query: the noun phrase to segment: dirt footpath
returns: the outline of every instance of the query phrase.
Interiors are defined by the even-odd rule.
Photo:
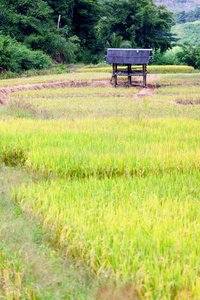
[[[33,84],[22,85],[14,86],[10,87],[0,88],[0,104],[5,104],[7,99],[9,99],[10,95],[15,92],[34,90],[39,90],[47,88],[48,89],[52,89],[69,87],[73,88],[74,87],[112,87],[112,82],[111,84],[109,80],[104,80],[76,81],[72,80],[74,81],[65,81],[49,83]],[[153,94],[154,92],[155,84],[153,84],[153,81],[157,79],[159,76],[155,74],[151,74],[153,75],[148,75],[148,81],[147,88],[143,88],[142,85],[142,79],[134,82],[134,86],[140,90],[139,94],[135,96],[149,96]],[[123,87],[128,88],[127,82],[123,80],[119,80],[118,83],[118,87]]]

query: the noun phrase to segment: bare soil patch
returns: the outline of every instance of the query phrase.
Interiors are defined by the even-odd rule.
[[[138,295],[134,289],[131,285],[124,288],[119,289],[114,291],[112,288],[106,286],[100,288],[97,294],[97,299],[100,300],[122,300],[120,299],[127,300],[136,300],[140,299]]]
[[[187,106],[188,105],[200,105],[200,100],[178,100],[177,99],[176,104]]]

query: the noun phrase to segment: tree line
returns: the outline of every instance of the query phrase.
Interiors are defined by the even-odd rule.
[[[137,47],[158,49],[162,52],[171,47],[170,38],[171,37],[170,30],[173,20],[172,13],[168,11],[165,6],[156,6],[152,0],[55,0],[1,0],[0,5],[0,66],[1,70],[11,67],[17,69],[21,68],[28,69],[31,64],[36,68],[44,67],[50,63],[49,57],[59,62],[70,63],[76,62],[93,63],[97,63],[105,54],[105,49],[117,41],[125,42],[125,47]],[[58,23],[59,14],[61,17]],[[41,61],[38,59],[41,55]],[[31,61],[35,60],[35,64]]]

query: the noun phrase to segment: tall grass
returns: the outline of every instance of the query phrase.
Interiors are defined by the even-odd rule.
[[[199,97],[200,90],[200,86],[196,85],[192,85],[188,86],[172,86],[169,88],[168,86],[160,87],[156,92],[161,95],[175,95],[173,96],[179,95],[183,97],[185,96],[191,97],[191,95],[193,96],[194,94]]]

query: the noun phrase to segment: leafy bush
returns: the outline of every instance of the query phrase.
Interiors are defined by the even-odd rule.
[[[42,51],[49,55],[58,62],[61,63],[71,63],[75,62],[75,54],[79,47],[79,43],[80,41],[78,37],[74,36],[67,40],[66,37],[55,32],[55,33],[48,31],[43,35],[39,35],[33,34],[29,36],[25,39],[25,43],[33,49],[35,50],[42,49]]]
[[[17,43],[11,45],[10,49],[12,53],[12,63],[11,70],[13,71],[17,70],[18,71],[22,70],[37,69],[41,69],[50,67],[52,64],[50,58],[41,51],[33,51],[29,49],[25,46],[21,44]]]
[[[0,71],[4,70],[8,70],[10,68],[11,62],[11,53],[9,47],[9,46],[11,42],[11,38],[8,36],[6,36],[0,35]]]
[[[159,52],[161,51],[157,51],[153,53],[153,59],[154,59],[152,63],[150,64],[157,65],[179,65],[183,64],[177,55],[181,50],[181,47],[177,46],[170,49],[168,50],[164,53]]]
[[[165,52],[164,54],[159,51],[155,52],[154,52],[153,56],[154,60],[151,64],[156,65],[185,65],[190,66],[196,69],[200,69],[200,44],[196,46],[192,46],[191,44],[185,43],[183,45],[175,47]]]
[[[48,67],[52,66],[52,63],[50,58],[41,51],[33,51],[29,49],[24,45],[15,41],[16,40],[12,39],[8,36],[6,36],[0,35],[0,71],[9,70],[13,72],[18,72],[23,70],[38,69],[48,68]]]
[[[200,44],[196,46],[192,46],[189,44],[186,44],[182,45],[182,50],[177,54],[179,59],[184,63],[190,66],[192,66],[196,69],[200,68]]]
[[[79,62],[83,62],[85,64],[97,64],[99,61],[99,56],[97,54],[93,54],[91,50],[89,50],[86,48],[82,48],[76,56],[77,61]]]

